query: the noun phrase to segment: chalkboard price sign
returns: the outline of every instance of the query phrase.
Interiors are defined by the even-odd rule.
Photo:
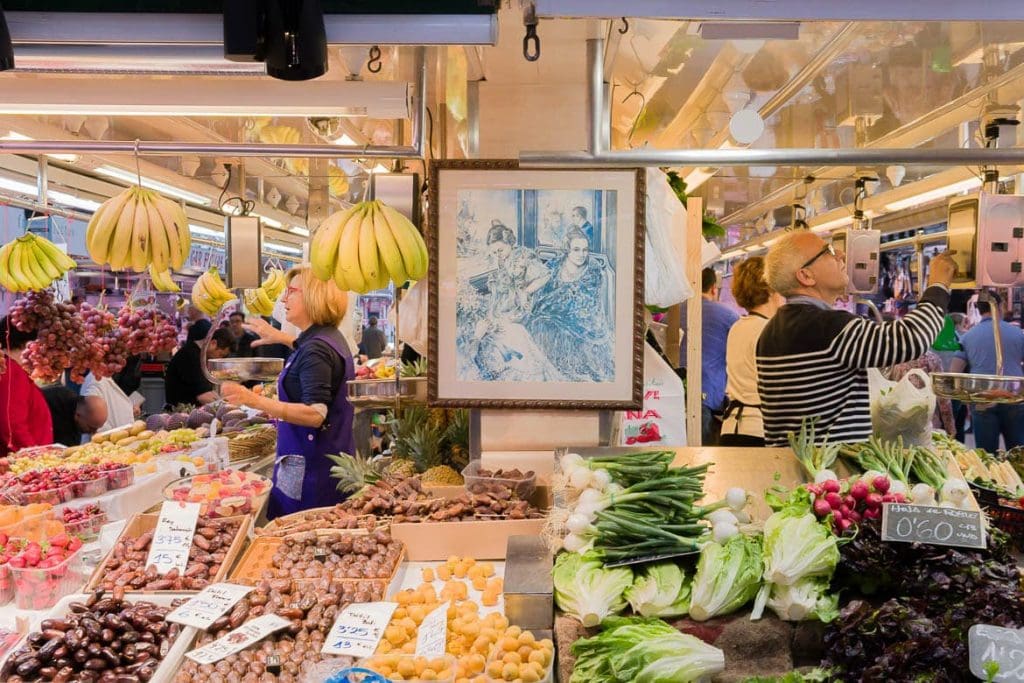
[[[898,503],[887,503],[883,505],[882,528],[882,541],[913,542],[936,545],[983,549],[987,547],[981,511],[942,507],[914,505]]]
[[[1024,682],[1024,631],[1020,630],[980,624],[976,624],[969,629],[968,637],[970,670],[975,676],[988,681],[988,668],[995,669],[994,679],[995,683]]]

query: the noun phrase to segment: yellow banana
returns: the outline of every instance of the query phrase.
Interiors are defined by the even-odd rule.
[[[131,253],[135,214],[138,207],[138,201],[134,198],[127,202],[118,217],[116,227],[110,245],[108,260],[110,267],[115,270],[122,270],[131,265]]]
[[[338,246],[344,226],[348,219],[353,213],[355,206],[336,212],[327,217],[316,230],[310,248],[310,263],[313,274],[318,278],[324,281],[330,280],[335,270],[338,251]]]
[[[359,258],[360,252],[359,247],[362,219],[366,209],[366,205],[360,205],[361,207],[346,224],[339,244],[338,255],[338,268],[342,274],[343,280],[347,285],[347,289],[359,293],[366,293],[368,289],[360,267]]]
[[[148,205],[150,200],[147,191],[143,190],[139,194],[136,203],[136,207],[133,222],[131,245],[131,259],[130,264],[133,271],[140,273],[146,270],[152,251],[149,239],[149,226]]]
[[[29,242],[20,240],[17,247],[21,263],[22,272],[28,276],[31,288],[37,290],[44,289],[49,286],[50,282],[35,259],[33,251]]]
[[[380,254],[386,269],[387,275],[399,288],[409,279],[400,250],[389,225],[382,211],[378,208],[373,215],[374,232]]]
[[[262,315],[270,315],[273,311],[274,303],[266,292],[262,287],[260,287],[255,289],[254,294],[256,299],[258,312]]]
[[[397,243],[406,267],[406,274],[410,280],[420,280],[426,275],[428,262],[426,254],[426,246],[417,228],[404,216],[394,209],[382,203],[381,207]]]
[[[120,214],[133,195],[131,187],[103,203],[94,214],[88,225],[86,243],[88,252],[93,261],[100,265],[109,263],[110,249]]]
[[[268,279],[262,285],[271,301],[276,302],[285,288],[285,279],[282,270],[278,268],[272,268]]]
[[[177,229],[174,223],[174,212],[167,210],[169,203],[166,199],[157,195],[151,205],[159,219],[159,224],[162,228],[162,240],[166,246],[166,268],[180,269],[183,265],[184,259],[180,257],[180,244]],[[151,232],[153,228],[152,224],[154,220],[151,212]],[[155,238],[151,233],[151,243]]]
[[[217,267],[212,267],[202,276],[208,278],[210,295],[225,302],[235,297],[233,295],[221,278]]]
[[[18,247],[19,243],[16,240],[11,243],[8,256],[7,269],[10,276],[16,287],[15,291],[27,291],[33,288],[30,275],[24,272],[22,266],[22,254]]]
[[[170,245],[167,238],[168,231],[163,222],[155,201],[151,199],[146,204],[148,240],[151,254],[150,269],[155,269],[161,272],[168,272],[170,268]]]
[[[177,249],[170,252],[170,261],[171,267],[176,270],[181,269],[189,257],[191,248],[191,235],[186,214],[181,205],[168,199],[161,197],[159,206],[165,227],[170,231],[176,229],[177,241]],[[174,241],[169,237],[169,242],[174,246]]]
[[[371,291],[379,288],[380,275],[378,267],[380,261],[377,250],[377,246],[374,234],[373,219],[373,213],[377,210],[378,202],[372,202],[366,211],[360,224],[359,241],[359,266],[364,280]]]
[[[37,237],[36,243],[61,272],[62,275],[69,270],[77,267],[77,263],[71,258],[55,244],[47,239],[41,237]]]
[[[29,249],[32,253],[33,257],[33,261],[43,273],[48,285],[63,276],[63,272],[47,255],[43,250],[39,243],[40,239],[34,239],[27,242],[23,247]]]
[[[173,281],[170,270],[159,270],[151,263],[148,268],[150,276],[155,288],[159,291],[166,292],[181,292],[180,287]]]
[[[11,275],[9,264],[10,257],[13,250],[14,241],[12,241],[0,247],[0,286],[9,291],[14,292],[20,291],[20,285]]]
[[[208,290],[208,280],[205,273],[199,277],[193,287],[191,295],[192,303],[203,312],[209,315],[215,315],[218,311],[220,306]]]

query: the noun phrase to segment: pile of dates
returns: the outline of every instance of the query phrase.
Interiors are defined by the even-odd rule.
[[[321,535],[311,532],[298,534],[285,538],[276,551],[272,561],[273,568],[262,571],[262,579],[309,579],[330,578],[353,579],[389,579],[398,565],[402,551],[402,544],[391,537],[390,532],[380,529],[364,535],[345,533]]]
[[[186,569],[183,574],[174,569],[161,576],[153,566],[145,566],[153,536],[152,530],[137,537],[123,537],[118,540],[104,566],[100,587],[109,590],[119,586],[132,590],[200,590],[212,582],[226,558],[228,551],[238,532],[240,521],[227,519],[201,519],[195,532]]]
[[[150,680],[182,629],[179,625],[165,621],[165,616],[174,608],[143,601],[125,602],[123,589],[117,589],[107,598],[103,590],[94,592],[85,603],[71,602],[69,615],[62,619],[45,619],[40,626],[40,630],[29,634],[25,644],[10,655],[0,670],[0,679],[8,683],[22,683],[41,680],[57,683],[138,683]]]
[[[174,678],[175,683],[296,683],[320,661],[324,641],[339,613],[349,603],[378,601],[383,598],[383,586],[371,583],[322,579],[312,585],[284,580],[262,581],[226,615],[213,624],[196,645],[202,647],[225,635],[250,619],[272,612],[291,621],[291,626],[238,653],[229,656],[213,664],[200,665],[187,658]]]

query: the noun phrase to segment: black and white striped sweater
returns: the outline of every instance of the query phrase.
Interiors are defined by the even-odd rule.
[[[799,431],[803,417],[817,417],[816,433],[831,442],[867,440],[872,432],[868,386],[867,369],[886,367],[919,358],[929,349],[943,325],[950,294],[945,289],[935,286],[927,288],[917,308],[900,320],[880,324],[802,298],[779,309],[762,332],[757,345],[758,384],[767,446],[786,446],[788,433]]]

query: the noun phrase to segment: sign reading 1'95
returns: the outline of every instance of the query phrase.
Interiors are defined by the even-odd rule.
[[[986,545],[983,517],[981,511],[944,507],[925,506],[896,503],[887,503],[883,505],[882,520],[882,540],[889,541],[984,549]]]

